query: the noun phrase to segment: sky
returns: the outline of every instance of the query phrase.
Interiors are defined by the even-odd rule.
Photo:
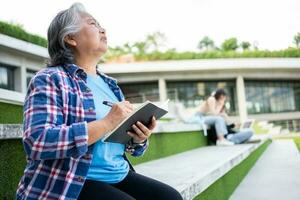
[[[47,29],[51,21],[58,12],[69,7],[75,2],[81,2],[89,13],[93,15],[107,31],[108,41],[110,46],[122,45],[127,42],[131,43],[145,39],[146,35],[159,31],[167,35],[167,48],[175,48],[179,51],[196,51],[198,42],[205,36],[209,36],[215,43],[218,47],[226,38],[235,37],[240,41],[248,41],[252,44],[257,45],[259,49],[278,50],[293,46],[293,38],[300,30],[300,0],[86,0],[82,1],[64,0],[13,0],[5,1],[1,0],[0,15],[0,20],[19,24],[23,25],[24,29],[29,32],[40,35],[46,38],[47,33]]]

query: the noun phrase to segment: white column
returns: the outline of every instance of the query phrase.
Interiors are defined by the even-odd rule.
[[[14,90],[18,92],[22,92],[22,67],[16,67],[18,68],[14,69]]]
[[[22,90],[21,91],[22,93],[26,93],[27,89],[27,73],[26,66],[24,65],[22,66],[21,67],[21,81],[20,79],[22,87],[21,88]]]
[[[247,110],[246,101],[245,86],[243,77],[240,75],[238,75],[236,82],[237,94],[238,106],[240,121],[242,122],[246,120],[247,118]]]
[[[159,78],[158,87],[159,85],[159,98],[161,102],[166,101],[167,99],[167,93],[166,82],[164,78]]]
[[[20,67],[18,67],[15,71],[15,87],[16,91],[23,93],[26,93],[27,89],[27,82],[26,73],[27,75],[26,68],[26,59],[24,58],[22,58]]]

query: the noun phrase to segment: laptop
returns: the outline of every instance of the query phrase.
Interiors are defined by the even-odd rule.
[[[253,125],[255,120],[253,119],[248,119],[244,121],[241,125],[240,129],[245,129],[252,128]]]

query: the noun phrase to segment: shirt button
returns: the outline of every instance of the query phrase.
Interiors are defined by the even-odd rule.
[[[94,111],[94,109],[95,108],[91,107],[87,110],[90,112]]]
[[[85,157],[83,158],[87,159],[91,159],[91,155],[89,154],[87,154],[83,156]]]
[[[82,176],[78,176],[77,181],[80,182],[84,182],[84,178]]]
[[[85,92],[90,92],[92,91],[88,88],[86,88]]]

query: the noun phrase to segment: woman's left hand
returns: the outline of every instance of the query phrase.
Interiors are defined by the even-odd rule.
[[[140,122],[139,121],[135,124],[132,127],[135,132],[132,132],[128,131],[128,134],[133,138],[133,142],[136,143],[142,143],[147,139],[149,138],[152,132],[156,125],[156,120],[154,116],[153,115],[151,122],[151,123],[148,128]]]

